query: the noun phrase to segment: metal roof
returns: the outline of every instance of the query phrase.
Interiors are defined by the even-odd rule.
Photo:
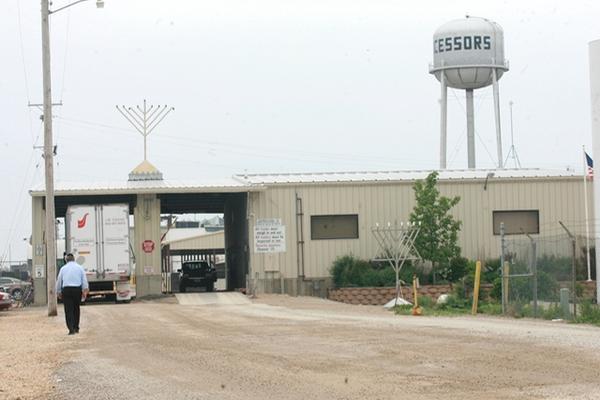
[[[413,170],[411,171],[368,171],[346,172],[300,173],[262,174],[248,174],[235,176],[240,180],[250,185],[306,184],[317,183],[332,183],[361,182],[365,183],[374,182],[395,182],[412,181],[426,178],[433,170]],[[485,169],[475,170],[471,169],[451,170],[439,170],[439,180],[464,180],[503,179],[568,178],[581,177],[581,175],[573,171],[561,170],[531,169]]]
[[[83,183],[63,182],[55,182],[55,192],[57,196],[154,193],[160,194],[171,193],[234,193],[263,190],[268,186],[296,184],[400,182],[409,182],[427,177],[433,170],[411,170],[407,171],[375,171],[329,172],[257,174],[239,174],[227,179],[215,180],[205,180],[194,182],[158,180],[110,182],[87,182]],[[481,169],[443,170],[439,171],[439,181],[464,180],[505,179],[549,179],[582,177],[577,172],[565,170],[549,170],[530,168],[532,169]],[[33,196],[42,196],[46,193],[43,183],[29,192]]]
[[[228,179],[214,180],[205,180],[193,182],[181,181],[154,180],[134,181],[106,182],[55,182],[55,195],[60,196],[85,195],[122,194],[159,193],[157,194],[172,193],[213,193],[240,192],[255,191],[264,189],[261,185],[257,185],[240,180],[236,176]],[[45,192],[45,187],[43,183],[29,191],[32,196],[44,196]]]
[[[219,235],[224,235],[224,230],[220,230],[220,231],[211,232],[207,232],[190,236],[176,238],[170,239],[167,236],[160,244],[165,245],[185,242],[188,241],[192,241],[197,239],[201,239],[213,237]]]

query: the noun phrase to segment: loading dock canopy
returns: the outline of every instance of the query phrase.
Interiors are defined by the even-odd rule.
[[[195,182],[180,182],[152,180],[142,181],[128,181],[113,183],[57,183],[55,187],[55,207],[57,217],[64,216],[69,205],[78,204],[92,204],[125,203],[130,204],[130,212],[132,214],[139,194],[157,194],[161,201],[161,213],[223,213],[226,199],[232,194],[264,190],[264,185],[250,184],[239,178],[234,177],[228,180]],[[31,197],[45,197],[45,192],[43,185],[30,191]]]

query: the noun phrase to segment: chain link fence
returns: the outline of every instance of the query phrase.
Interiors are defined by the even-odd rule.
[[[516,316],[556,319],[570,319],[577,315],[578,305],[584,300],[594,300],[593,282],[588,282],[588,265],[586,256],[585,237],[571,235],[570,233],[550,236],[502,236],[502,254],[499,271],[500,279],[500,295],[503,313]]]

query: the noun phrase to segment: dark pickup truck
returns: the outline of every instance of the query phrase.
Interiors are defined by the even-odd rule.
[[[188,287],[205,287],[207,292],[212,292],[214,289],[214,285],[217,280],[217,273],[215,268],[205,261],[189,261],[182,264],[179,288],[179,292],[186,292]]]

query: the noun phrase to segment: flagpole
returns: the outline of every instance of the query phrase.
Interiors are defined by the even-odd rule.
[[[588,201],[587,191],[588,169],[588,165],[586,156],[585,145],[583,145],[583,150],[584,172],[583,176],[584,182],[584,201],[585,215],[586,237],[586,252],[587,274],[587,282],[591,281],[591,265],[589,253],[589,236],[590,238],[589,229]]]

